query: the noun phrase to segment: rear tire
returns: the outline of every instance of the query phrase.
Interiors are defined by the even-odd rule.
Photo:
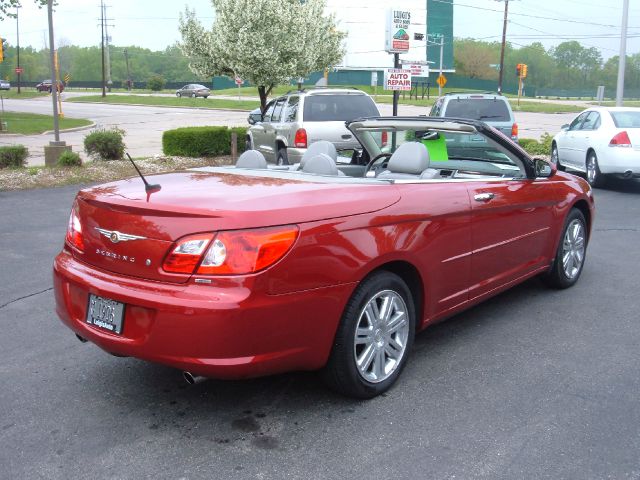
[[[354,292],[347,304],[337,331],[329,360],[322,373],[324,380],[330,388],[346,396],[364,399],[372,398],[388,390],[397,380],[406,364],[413,342],[415,331],[415,308],[411,294],[406,284],[399,276],[387,271],[377,271],[361,282]]]
[[[592,187],[597,188],[603,186],[605,182],[605,177],[601,172],[599,168],[597,156],[592,150],[587,156],[585,167],[587,179],[588,182]]]
[[[288,160],[288,156],[287,151],[285,147],[282,146],[278,148],[276,159],[276,164],[282,166],[290,165],[289,161]]]
[[[574,207],[567,216],[558,248],[552,265],[549,271],[543,278],[546,284],[552,288],[563,289],[573,286],[578,280],[583,268],[586,254],[587,240],[587,230],[585,217],[581,211]]]
[[[558,150],[557,145],[553,142],[552,146],[550,158],[551,162],[556,164],[557,169],[560,170],[564,170],[564,168],[561,164],[559,158]]]
[[[191,98],[196,98],[196,94],[194,93],[192,93],[191,96]]]

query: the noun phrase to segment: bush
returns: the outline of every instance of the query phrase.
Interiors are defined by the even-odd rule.
[[[164,88],[165,84],[165,80],[162,76],[156,75],[155,75],[148,80],[147,84],[147,88],[153,91],[160,91]]]
[[[521,138],[518,142],[521,147],[531,155],[550,155],[552,141],[553,137],[550,134],[546,133],[541,136],[540,142],[535,139],[525,138]]]
[[[231,153],[231,134],[236,132],[238,153],[242,152],[245,148],[246,128],[238,127],[230,129],[226,127],[216,126],[208,126],[204,127],[188,127],[165,131],[162,138],[163,148],[163,154],[168,155],[196,157],[223,155],[227,155]]]
[[[112,130],[102,129],[96,129],[84,138],[84,146],[85,152],[89,155],[106,160],[113,160],[123,158],[125,147],[123,140],[125,132],[117,128],[110,129]]]
[[[26,159],[29,155],[28,150],[24,145],[14,145],[10,146],[0,147],[0,168],[11,167],[24,167]]]
[[[57,163],[58,166],[66,167],[69,166],[82,166],[82,161],[79,154],[70,150],[65,150],[60,156]]]

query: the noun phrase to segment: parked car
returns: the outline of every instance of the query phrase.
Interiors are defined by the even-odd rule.
[[[43,81],[35,86],[36,90],[40,92],[46,92],[51,93],[52,91],[53,82],[50,80],[43,80]],[[64,91],[64,85],[61,81],[57,85],[57,91],[60,92]]]
[[[202,85],[198,84],[190,84],[184,86],[180,89],[176,91],[176,97],[191,97],[193,98],[198,97],[202,97],[206,99],[210,94],[210,89]]]
[[[322,370],[327,385],[347,395],[368,399],[392,387],[407,361],[416,332],[538,274],[553,288],[571,288],[581,275],[594,212],[593,194],[585,179],[556,170],[549,161],[533,158],[502,134],[480,122],[423,117],[403,118],[364,118],[346,123],[361,149],[348,165],[334,163],[335,148],[329,141],[314,142],[300,170],[270,165],[256,149],[243,153],[235,166],[207,167],[149,177],[147,189],[141,180],[129,179],[80,190],[73,204],[63,249],[54,262],[54,288],[57,316],[83,341],[89,341],[117,356],[131,356],[180,368],[191,383],[200,377],[245,378],[296,370]],[[381,132],[385,132],[390,144],[380,145]]]
[[[11,86],[9,81],[4,80],[0,80],[0,90],[10,90],[10,88]]]
[[[431,108],[429,115],[431,116],[470,119],[482,121],[501,131],[516,143],[518,139],[518,126],[509,102],[507,98],[497,93],[448,93],[438,99]]]
[[[592,186],[600,187],[609,175],[625,179],[640,178],[640,108],[620,107],[614,108],[594,107],[581,112],[570,124],[562,126],[562,130],[552,139],[551,158],[556,165],[569,169],[586,173],[587,179]]]
[[[343,150],[358,148],[359,144],[351,132],[346,129],[344,122],[362,117],[378,116],[379,112],[372,98],[362,91],[355,89],[315,89],[293,91],[268,103],[264,115],[248,129],[246,141],[247,147],[260,151],[268,161],[281,165],[286,165],[298,163],[308,146],[318,140],[327,140],[334,144],[336,148]],[[249,123],[255,120],[255,116],[249,115]]]

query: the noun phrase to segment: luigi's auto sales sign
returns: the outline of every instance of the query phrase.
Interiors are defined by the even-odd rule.
[[[385,69],[384,78],[384,90],[392,90],[411,91],[411,70],[405,69],[396,69],[391,68]]]
[[[410,43],[410,39],[409,30],[411,22],[411,13],[407,11],[392,9],[387,12],[387,24],[385,42],[385,50],[389,53],[406,53],[409,51]]]

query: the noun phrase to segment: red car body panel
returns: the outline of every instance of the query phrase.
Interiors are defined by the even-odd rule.
[[[76,202],[85,242],[84,254],[67,245],[54,261],[54,285],[57,314],[70,329],[109,352],[162,363],[205,376],[227,378],[258,376],[293,370],[316,370],[326,363],[344,307],[359,282],[376,269],[385,268],[407,275],[417,304],[419,330],[548,269],[554,257],[567,213],[574,206],[581,208],[591,223],[594,207],[590,189],[584,180],[559,172],[550,178],[495,181],[412,183],[335,183],[235,174],[191,172],[154,177],[163,189],[147,196],[138,177],[81,191]],[[166,273],[161,263],[177,239],[194,233],[244,229],[289,224],[299,226],[299,236],[287,254],[272,266],[255,274],[207,277],[208,284],[197,283],[204,276]],[[123,334],[116,335],[85,322],[89,293],[125,303]],[[114,244],[96,229],[117,230],[146,239]],[[486,204],[474,200],[475,194],[492,193],[495,200]]]

